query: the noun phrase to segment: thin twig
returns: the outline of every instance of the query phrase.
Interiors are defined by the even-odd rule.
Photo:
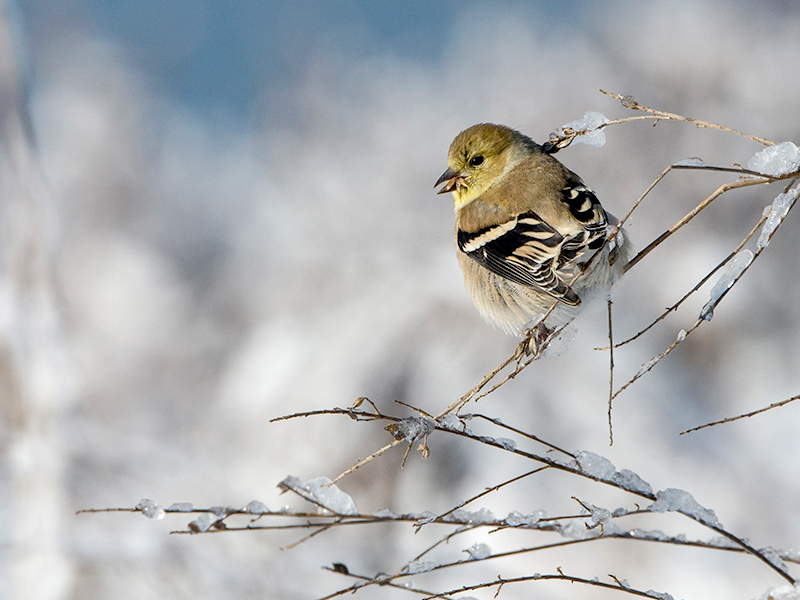
[[[661,120],[666,120],[681,121],[693,124],[699,128],[709,128],[723,131],[741,136],[765,146],[775,145],[772,141],[737,130],[716,124],[682,116],[675,114],[649,108],[640,104],[630,96],[624,96],[599,89],[601,93],[611,96],[621,101],[624,107],[634,110],[641,110],[652,114],[654,119]]]
[[[766,221],[768,215],[764,214],[742,241],[732,252],[707,274],[687,293],[677,302],[668,308],[656,319],[643,329],[633,336],[623,341],[616,344],[615,349],[623,346],[637,339],[665,318],[671,313],[675,311],[693,294],[697,291],[718,271],[734,257],[763,225]],[[597,350],[605,350],[608,348],[597,348]]]
[[[613,445],[612,406],[614,385],[613,384],[614,362],[614,347],[612,321],[612,303],[609,297],[607,301],[608,322],[609,356],[609,385],[608,408],[609,445],[609,447]]]
[[[719,196],[731,190],[754,185],[760,185],[768,182],[768,179],[755,178],[753,179],[745,179],[734,182],[727,183],[722,185],[668,230],[659,236],[626,264],[625,270],[627,272],[655,248],[690,221],[710,204]]]
[[[766,407],[764,407],[754,411],[733,417],[727,417],[721,420],[715,421],[683,431],[679,434],[681,435],[721,424],[728,423],[759,414],[767,411],[790,403],[796,400],[800,399],[800,395],[773,403]]]

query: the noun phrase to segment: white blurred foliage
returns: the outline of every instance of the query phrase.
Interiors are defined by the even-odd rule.
[[[469,7],[442,33],[447,39],[441,59],[424,62],[388,56],[352,57],[330,50],[298,65],[284,92],[294,110],[286,120],[265,113],[261,128],[237,130],[173,104],[112,44],[75,33],[41,49],[32,105],[42,164],[58,204],[63,241],[58,257],[59,297],[80,388],[80,405],[61,430],[70,509],[131,505],[144,495],[206,506],[258,497],[275,506],[275,486],[288,469],[304,478],[323,471],[332,477],[391,439],[380,427],[325,416],[271,424],[273,416],[349,403],[366,395],[386,411],[399,412],[395,398],[433,413],[457,398],[512,351],[516,342],[482,323],[463,289],[452,246],[452,206],[432,191],[453,135],[477,121],[506,122],[542,143],[554,127],[595,106],[613,117],[630,115],[597,88],[634,94],[642,103],[775,138],[798,138],[790,128],[800,84],[770,57],[798,55],[798,14],[724,10],[721,3],[703,1],[668,11],[622,2],[606,9],[589,36],[573,24],[549,27],[518,8]],[[607,472],[638,490],[652,484],[689,490],[714,509],[731,530],[782,548],[797,543],[800,527],[794,508],[800,480],[790,474],[800,460],[791,419],[765,415],[759,420],[678,439],[680,429],[787,397],[796,384],[790,358],[800,353],[800,309],[784,302],[789,293],[758,281],[796,281],[796,248],[786,248],[779,231],[766,254],[718,307],[718,317],[616,401],[614,448],[606,448],[607,354],[591,350],[606,343],[605,305],[585,308],[572,349],[537,363],[499,392],[481,401],[477,408],[567,447],[597,448],[625,470]],[[278,549],[298,538],[257,535],[172,536],[145,520],[81,515],[58,524],[78,566],[75,598],[230,598],[275,594],[285,598],[319,597],[344,583],[318,567],[340,560],[362,573],[392,572],[420,549],[414,535],[380,538],[331,531],[282,554]],[[630,273],[614,293],[616,335],[633,334],[678,298],[728,253],[756,221],[769,194],[754,188],[749,197],[727,195]],[[741,162],[753,153],[752,143],[680,123],[607,127],[605,147],[564,149],[557,156],[595,190],[607,209],[620,215],[676,157],[702,155],[711,165]],[[437,511],[518,472],[497,454],[433,434],[428,461],[413,453],[401,472],[401,453],[388,453],[349,481],[347,489],[362,510]],[[661,555],[655,544],[630,545],[615,556],[581,555],[579,567],[590,574],[614,572],[639,581],[658,572],[658,587],[683,598],[756,597],[764,588],[760,565],[715,562],[713,576],[699,563]],[[628,229],[641,248],[712,192],[719,180],[677,170],[652,194]],[[573,511],[569,477],[514,487],[493,512]],[[669,344],[700,310],[700,298],[656,333],[614,354],[620,378]],[[497,568],[476,562],[474,576],[493,580]],[[507,587],[502,597],[527,598],[529,589]],[[552,589],[553,598],[571,597],[567,586]],[[566,565],[570,555],[555,553],[551,564]],[[197,526],[210,527],[216,519],[209,512]]]

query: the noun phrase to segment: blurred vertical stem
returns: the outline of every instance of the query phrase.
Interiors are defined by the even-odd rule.
[[[63,339],[56,297],[53,257],[55,244],[54,214],[37,162],[13,43],[22,30],[9,20],[8,2],[0,5],[0,398],[0,454],[3,458],[0,492],[5,533],[1,537],[0,595],[11,599],[48,600],[71,596],[71,568],[64,537],[59,530],[60,512],[64,510],[64,453],[57,432],[70,398]]]

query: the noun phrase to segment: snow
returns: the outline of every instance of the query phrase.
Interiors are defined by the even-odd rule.
[[[486,558],[491,555],[491,548],[487,544],[483,543],[476,543],[469,548],[464,551],[470,555],[470,559],[477,560]]]
[[[678,334],[676,340],[676,341],[681,342],[686,338],[687,333],[685,330],[681,329]]]
[[[387,508],[383,508],[374,513],[374,516],[379,518],[386,519],[396,519],[397,515]]]
[[[788,141],[770,146],[756,153],[748,162],[748,169],[754,171],[775,177],[796,171],[800,168],[800,149],[793,143]]]
[[[166,509],[167,512],[190,512],[194,510],[194,504],[190,502],[177,502],[172,504],[169,508]]]
[[[772,203],[767,219],[761,231],[757,244],[758,249],[766,247],[769,243],[770,238],[775,229],[778,227],[785,217],[789,210],[796,200],[800,192],[800,188],[796,187],[787,192],[779,194]]]
[[[560,136],[568,135],[568,129],[577,132],[586,131],[574,138],[574,143],[583,143],[592,146],[600,147],[604,145],[606,139],[604,131],[596,129],[609,121],[603,114],[593,111],[586,111],[583,118],[566,124],[556,130],[556,134]]]
[[[705,165],[704,161],[698,157],[687,157],[673,164],[674,167],[704,167]]]
[[[726,270],[720,277],[713,287],[710,294],[710,299],[703,308],[699,317],[709,322],[713,317],[714,309],[722,296],[736,281],[753,260],[753,253],[748,248],[737,253],[728,266]]]
[[[712,526],[720,526],[716,516],[713,510],[702,507],[693,497],[689,492],[679,489],[673,488],[669,488],[656,493],[657,500],[647,507],[647,510],[654,512],[679,512],[692,517],[704,524]]]
[[[245,509],[247,513],[254,514],[259,514],[270,513],[269,509],[266,504],[260,501],[256,500],[252,500],[246,505]]]
[[[138,503],[135,508],[141,511],[144,516],[150,519],[159,520],[164,518],[165,512],[163,508],[158,505],[154,500],[144,498]]]

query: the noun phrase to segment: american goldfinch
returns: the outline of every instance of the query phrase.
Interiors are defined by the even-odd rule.
[[[434,186],[444,185],[438,193],[453,192],[456,216],[455,239],[459,264],[464,274],[465,285],[474,303],[486,320],[515,335],[525,334],[531,339],[534,354],[555,328],[570,321],[591,290],[608,288],[621,273],[630,249],[623,232],[604,245],[617,220],[603,209],[592,190],[578,177],[531,139],[516,130],[500,125],[485,123],[472,126],[456,136],[449,149],[447,169]],[[545,322],[539,322],[555,304]]]

